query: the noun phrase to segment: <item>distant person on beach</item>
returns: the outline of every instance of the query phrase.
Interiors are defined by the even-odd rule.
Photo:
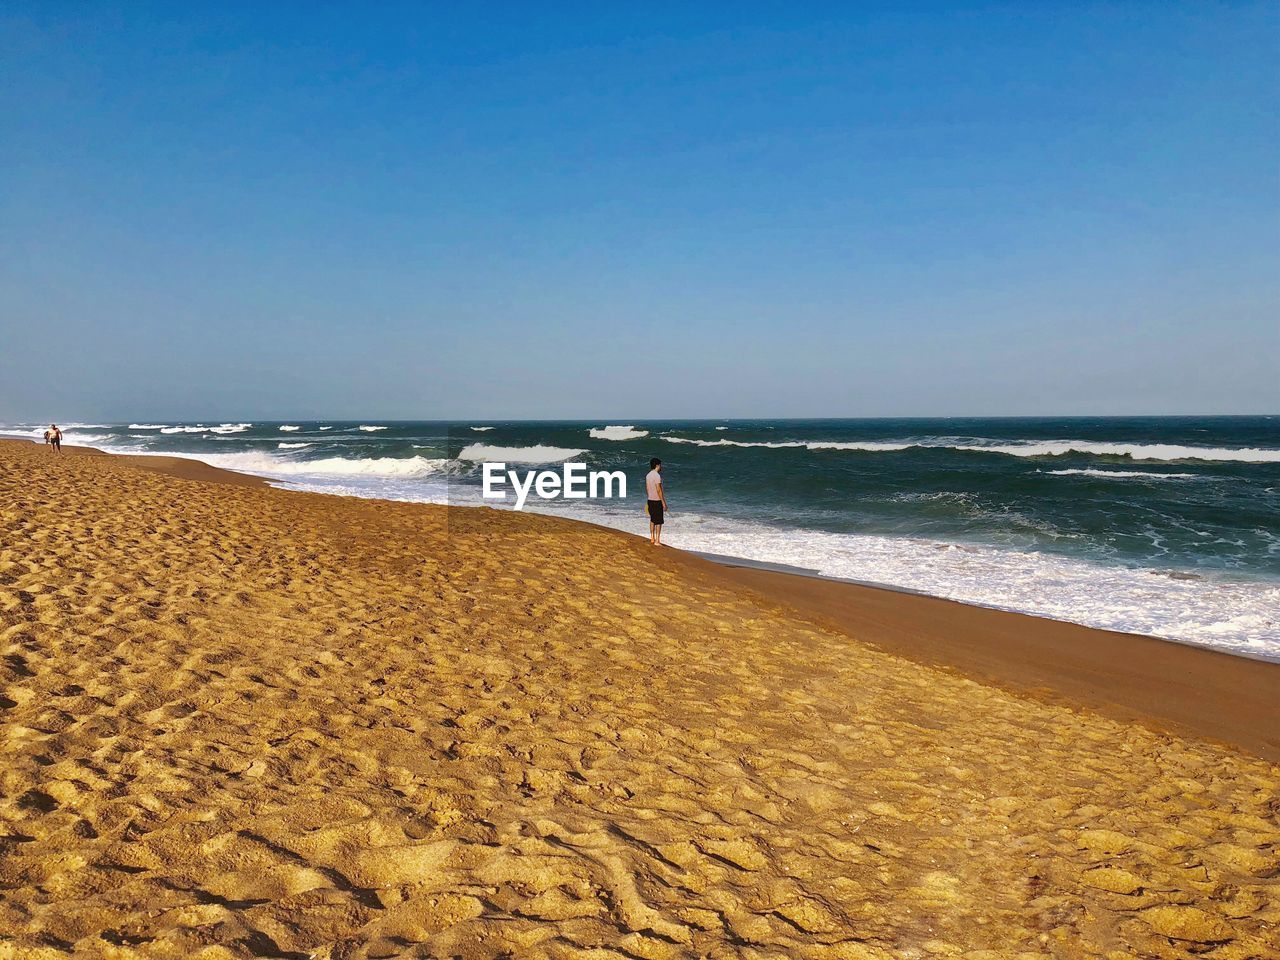
[[[53,448],[55,452],[60,453],[60,447],[62,439],[62,431],[58,428],[56,424],[51,424],[49,428],[44,434],[45,442]]]
[[[652,458],[650,462],[651,470],[646,476],[647,503],[646,508],[650,521],[650,534],[651,544],[655,546],[661,546],[661,536],[666,506],[664,490],[661,477],[662,461],[658,458]]]

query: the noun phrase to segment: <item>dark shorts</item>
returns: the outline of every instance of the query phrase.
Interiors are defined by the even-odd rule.
[[[663,503],[659,500],[647,500],[648,513],[652,523],[656,525],[662,525],[664,521],[663,514]]]

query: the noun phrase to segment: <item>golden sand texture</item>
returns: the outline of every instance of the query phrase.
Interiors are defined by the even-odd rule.
[[[1014,695],[877,651],[703,577],[638,539],[543,517],[345,499],[203,483],[142,472],[110,457],[53,456],[38,447],[0,444],[0,957],[734,957],[863,958],[930,957],[1272,958],[1280,929],[1280,769],[1242,755]]]

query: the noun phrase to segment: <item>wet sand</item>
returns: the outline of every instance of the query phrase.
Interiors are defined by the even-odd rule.
[[[1280,768],[1245,750],[1091,709],[1064,688],[1036,696],[960,662],[937,637],[973,608],[806,597],[798,577],[776,588],[622,534],[548,517],[340,498],[186,478],[112,456],[53,455],[36,445],[0,443],[0,956],[291,957],[970,957],[1242,958],[1272,956],[1280,914]],[[1009,635],[1056,625],[1015,617]],[[989,664],[1010,658],[1011,640],[985,651]]]
[[[1280,664],[1137,635],[1104,630],[849,582],[736,566],[720,571],[723,579],[884,650],[1066,706],[1087,707],[1126,722],[1140,722],[1157,729],[1213,739],[1280,763]]]

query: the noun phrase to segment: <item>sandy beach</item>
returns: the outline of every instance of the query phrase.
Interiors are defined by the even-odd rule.
[[[296,493],[180,458],[122,457],[0,441],[0,957],[727,957],[886,960],[899,957],[1254,958],[1280,956],[1280,667],[1172,644],[843,584],[720,567],[613,531],[549,517]]]

